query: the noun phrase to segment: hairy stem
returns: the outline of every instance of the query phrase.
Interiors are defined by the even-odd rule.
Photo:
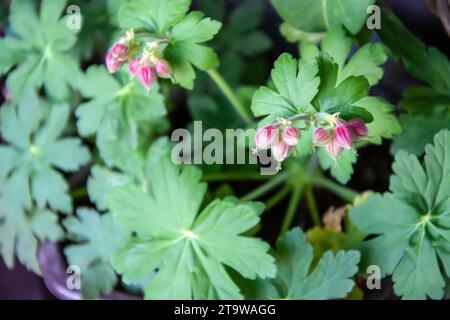
[[[271,209],[279,203],[288,195],[292,188],[293,187],[289,184],[286,184],[283,188],[266,202],[266,210],[270,210]]]
[[[294,188],[291,197],[281,228],[280,232],[280,236],[282,236],[289,228],[292,224],[299,203],[301,199],[303,188],[303,183],[298,183]]]
[[[231,88],[219,73],[215,69],[211,69],[207,71],[208,74],[225,96],[238,114],[239,114],[243,121],[248,125],[252,125],[253,123],[252,117],[249,114]]]
[[[310,181],[314,186],[318,187],[322,187],[332,192],[348,202],[353,202],[356,197],[359,196],[357,192],[351,189],[338,184],[324,177],[320,176],[315,176],[311,177]]]
[[[321,222],[320,221],[320,216],[317,207],[316,201],[314,195],[312,186],[308,186],[305,191],[305,195],[310,214],[313,222],[315,226],[320,226]]]
[[[241,200],[244,201],[250,201],[258,198],[264,195],[281,184],[287,181],[291,176],[291,172],[287,171],[285,171],[267,182],[248,194],[242,197]]]

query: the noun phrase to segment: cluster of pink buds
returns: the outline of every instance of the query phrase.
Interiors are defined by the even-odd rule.
[[[149,91],[157,80],[157,77],[167,79],[171,78],[172,72],[170,64],[165,60],[159,57],[158,48],[158,43],[156,42],[147,43],[141,57],[135,58],[134,53],[134,33],[130,31],[116,43],[112,47],[108,52],[106,56],[106,65],[110,73],[116,73],[125,63],[129,62],[129,72],[131,76],[136,77],[145,88]]]
[[[287,126],[283,124],[273,124],[261,128],[257,130],[255,138],[256,151],[263,150],[271,149],[273,157],[276,161],[281,162],[285,160],[289,156],[292,151],[299,143],[301,134],[299,128]]]
[[[119,41],[114,44],[108,52],[106,56],[106,64],[107,68],[110,73],[116,73],[123,65],[129,61],[131,55],[130,48],[134,42],[134,35],[133,31],[128,31],[125,35],[120,38]]]
[[[327,153],[335,160],[341,155],[344,149],[348,149],[351,150],[354,142],[364,138],[368,136],[368,130],[364,122],[360,120],[354,119],[347,122],[340,120],[336,121],[335,128],[318,128],[315,132],[313,139],[314,145],[324,147]]]
[[[158,77],[166,79],[171,78],[171,69],[169,63],[163,59],[159,59],[154,56],[148,59],[148,55],[144,55],[141,59],[136,59],[132,61],[129,65],[129,71],[131,75],[136,77],[149,92],[156,81]]]

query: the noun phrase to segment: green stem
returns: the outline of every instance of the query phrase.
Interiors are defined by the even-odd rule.
[[[80,187],[82,188],[75,189],[71,191],[70,192],[71,197],[74,199],[79,199],[83,198],[87,196],[87,191],[86,187]]]
[[[320,217],[314,195],[312,186],[308,186],[305,191],[305,194],[307,203],[311,217],[315,226],[320,226],[321,224]]]
[[[248,180],[259,181],[263,180],[263,181],[267,180],[271,177],[269,176],[265,176],[258,173],[252,172],[218,172],[220,173],[215,173],[207,174],[203,176],[202,180],[206,182],[225,181],[235,181]]]
[[[284,172],[278,175],[253,191],[246,195],[241,198],[242,201],[250,201],[258,198],[264,195],[279,185],[283,183],[288,180],[291,176],[291,172],[287,171]]]
[[[215,69],[211,69],[207,71],[208,74],[216,84],[231,104],[236,111],[247,125],[252,125],[253,123],[252,117],[249,114],[231,88],[226,82],[220,74]]]
[[[339,196],[343,199],[349,202],[353,202],[354,200],[359,194],[355,191],[351,189],[338,184],[324,177],[318,176],[313,176],[310,181],[313,185],[317,187],[321,187],[325,188]]]
[[[292,188],[293,187],[289,184],[287,184],[276,194],[272,197],[266,202],[266,210],[269,210],[276,206],[279,203],[288,195]]]
[[[300,183],[294,187],[288,207],[283,221],[282,224],[280,232],[280,236],[284,234],[289,228],[292,224],[299,202],[300,202],[303,188],[303,185],[304,184]]]

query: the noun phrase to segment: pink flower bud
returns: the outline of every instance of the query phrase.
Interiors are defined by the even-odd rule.
[[[149,66],[146,62],[138,60],[133,60],[129,65],[129,71],[132,76],[136,76],[143,86],[149,91],[150,91],[152,87],[156,80],[156,73],[154,69],[150,67]]]
[[[343,149],[341,146],[336,143],[336,141],[331,141],[333,142],[328,143],[325,147],[326,152],[329,154],[332,159],[337,160],[342,153]]]
[[[313,138],[313,144],[315,145],[322,146],[328,144],[330,141],[331,136],[329,130],[322,128],[318,128],[315,132]]]
[[[129,65],[129,71],[131,75],[136,76],[137,76],[138,71],[140,67],[140,61],[138,60],[133,60]]]
[[[282,137],[283,141],[289,146],[293,147],[298,145],[300,138],[301,134],[299,129],[294,127],[290,127],[283,131]]]
[[[346,149],[351,149],[353,141],[353,136],[351,130],[344,124],[339,124],[334,133],[334,141],[340,146]]]
[[[276,161],[281,162],[285,160],[289,155],[290,151],[290,147],[285,143],[281,141],[271,147],[273,157]]]
[[[152,87],[156,80],[156,74],[154,69],[149,67],[146,63],[143,66],[142,64],[138,71],[137,76],[138,79],[145,88],[149,91],[150,91]]]
[[[169,64],[166,60],[161,59],[157,61],[155,65],[155,69],[157,73],[158,76],[162,78],[170,78],[172,73],[171,68]]]
[[[255,137],[255,143],[257,148],[261,150],[264,150],[269,148],[279,141],[278,140],[279,128],[276,126],[272,125],[268,125],[257,130]]]
[[[356,119],[352,119],[354,120],[350,120],[347,125],[348,127],[351,131],[354,139],[360,139],[366,137],[368,134],[368,129],[364,122],[360,120]]]
[[[110,73],[114,73],[118,71],[123,65],[127,60],[128,56],[128,47],[125,45],[121,43],[116,43],[108,52],[106,56],[106,63],[108,70]]]

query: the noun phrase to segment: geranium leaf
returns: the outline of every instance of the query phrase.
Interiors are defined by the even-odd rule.
[[[81,275],[81,290],[84,298],[89,299],[93,299],[97,298],[102,294],[107,294],[111,292],[117,283],[117,277],[109,262],[114,252],[128,238],[128,233],[114,223],[111,214],[107,213],[100,216],[96,211],[85,208],[82,208],[77,211],[77,218],[71,216],[64,221],[64,225],[68,232],[71,239],[78,243],[67,246],[64,251],[69,263],[80,267]]]
[[[206,190],[206,185],[199,182],[201,175],[199,171],[193,167],[186,167],[181,170],[172,164],[169,159],[164,159],[159,165],[158,171],[153,169],[148,193],[135,186],[127,186],[114,189],[108,196],[108,207],[113,213],[118,223],[130,231],[136,232],[137,236],[118,251],[113,260],[114,266],[127,282],[136,282],[158,269],[156,276],[145,289],[145,297],[151,299],[177,298],[181,299],[202,298],[227,298],[231,299],[242,298],[237,287],[227,273],[225,265],[229,266],[246,277],[253,279],[257,277],[273,277],[275,273],[273,258],[267,254],[269,246],[260,240],[240,235],[258,223],[261,205],[241,203],[233,199],[218,200],[211,202],[198,216],[198,211]]]
[[[381,195],[377,194],[369,198],[368,202],[353,209],[351,213],[351,218],[355,224],[361,231],[378,236],[363,243],[362,248],[364,267],[373,264],[379,265],[384,274],[392,274],[395,292],[405,299],[440,299],[444,294],[444,273],[439,268],[440,261],[445,267],[446,276],[449,276],[447,253],[450,242],[450,234],[448,230],[448,224],[450,213],[450,172],[449,167],[450,141],[450,131],[444,129],[434,137],[434,145],[426,146],[424,165],[414,156],[402,151],[397,154],[393,167],[395,175],[391,177],[390,192]]]

